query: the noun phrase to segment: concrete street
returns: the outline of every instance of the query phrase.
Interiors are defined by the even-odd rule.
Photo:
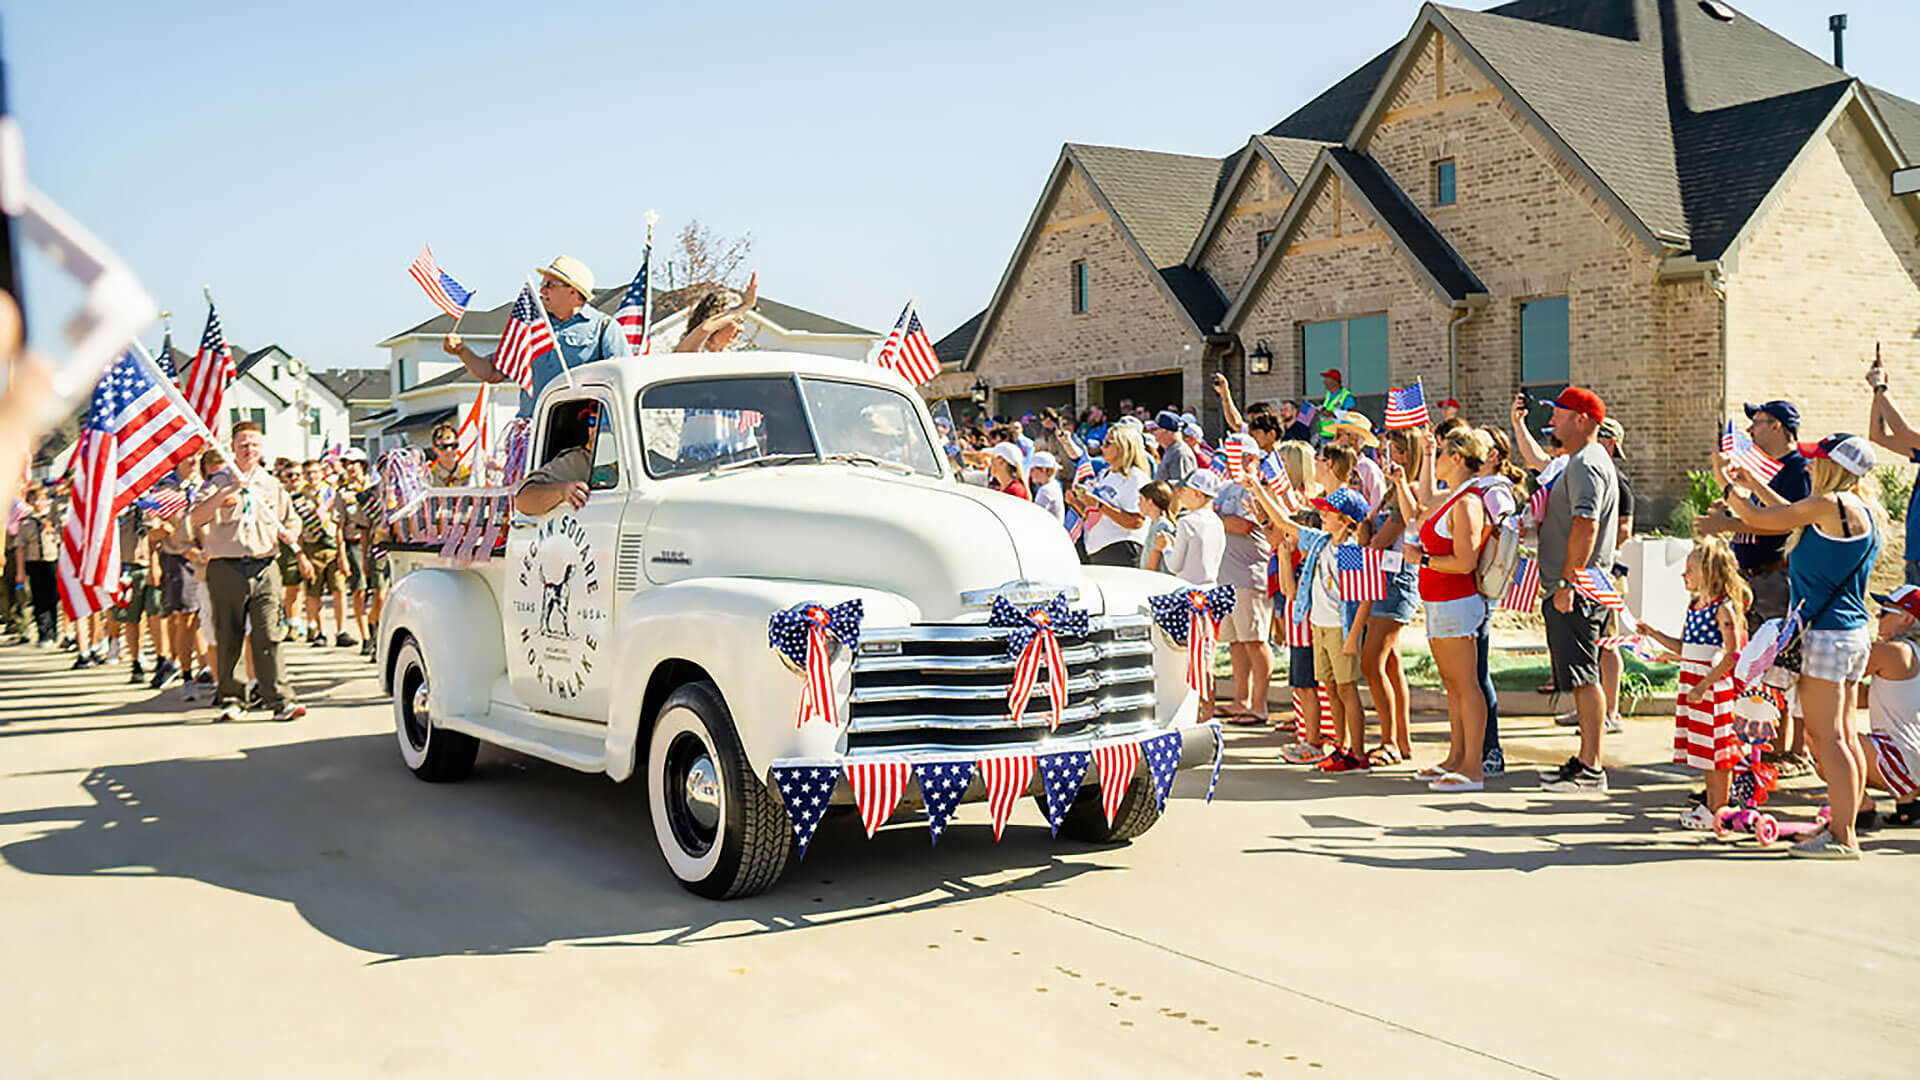
[[[1859,864],[1818,864],[1678,830],[1688,779],[1659,767],[1671,742],[1670,719],[1638,718],[1609,749],[1616,791],[1608,798],[1543,795],[1527,762],[1561,761],[1575,738],[1543,717],[1509,720],[1514,772],[1483,796],[1434,796],[1399,771],[1332,778],[1275,764],[1276,734],[1233,732],[1217,801],[1204,804],[1205,773],[1183,774],[1163,822],[1132,846],[1102,850],[1051,839],[1037,810],[1024,804],[998,846],[978,804],[930,851],[924,821],[904,816],[870,842],[850,815],[828,819],[805,861],[769,896],[712,904],[679,890],[655,852],[641,791],[492,750],[465,784],[425,785],[403,769],[372,668],[351,651],[288,645],[297,686],[314,713],[298,724],[185,725],[175,695],[127,687],[125,666],[70,673],[71,654],[0,648],[0,1072],[25,1077],[580,1075],[595,1067],[629,1074],[873,1076],[934,1070],[969,1074],[1173,1076],[1910,1076],[1920,1041],[1920,946],[1909,911],[1920,890],[1920,831],[1875,833]],[[1778,799],[1788,816],[1809,820],[1818,798],[1797,792]],[[1421,761],[1437,758],[1445,721],[1426,718]]]

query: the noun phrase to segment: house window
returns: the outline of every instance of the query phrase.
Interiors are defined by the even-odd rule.
[[[1435,206],[1453,205],[1456,201],[1456,173],[1455,162],[1451,159],[1437,161],[1433,167],[1433,202]]]
[[[314,408],[309,409],[308,425],[310,434],[317,436],[322,434],[321,417],[320,409]]]
[[[404,391],[411,388],[416,383],[417,362],[413,357],[403,356],[397,359],[395,376],[396,386],[396,391]]]
[[[1256,235],[1256,252],[1263,252],[1269,245],[1274,237],[1275,229],[1269,229],[1260,231]]]
[[[1521,303],[1520,381],[1522,390],[1534,399],[1552,399],[1570,383],[1570,324],[1568,298],[1561,296]],[[1550,407],[1538,405],[1529,416],[1529,422],[1537,430],[1550,420]]]
[[[229,410],[230,427],[244,421],[250,421],[259,427],[264,435],[266,415],[264,408],[244,408],[234,407]]]
[[[1325,396],[1320,374],[1330,369],[1340,371],[1346,387],[1356,400],[1355,408],[1377,420],[1383,415],[1386,391],[1389,387],[1389,328],[1387,316],[1383,314],[1354,319],[1301,324],[1303,382],[1308,400],[1318,402]]]
[[[1086,314],[1089,309],[1089,277],[1087,263],[1083,260],[1072,262],[1071,269],[1071,284],[1072,296],[1071,309],[1073,314]]]

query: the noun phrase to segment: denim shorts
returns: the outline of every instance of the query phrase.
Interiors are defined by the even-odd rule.
[[[1474,637],[1487,616],[1486,600],[1481,594],[1475,594],[1455,600],[1425,603],[1426,622],[1425,632],[1428,639]]]
[[[1374,602],[1369,617],[1390,620],[1404,625],[1412,622],[1418,601],[1418,581],[1417,566],[1408,566],[1398,573],[1387,575],[1382,599]]]
[[[1805,630],[1802,640],[1802,676],[1839,683],[1858,682],[1864,677],[1871,645],[1871,629],[1863,626],[1852,630]]]

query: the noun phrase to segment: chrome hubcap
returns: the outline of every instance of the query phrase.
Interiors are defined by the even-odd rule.
[[[412,706],[415,717],[423,726],[430,722],[430,707],[431,701],[429,685],[423,680],[414,692]]]
[[[716,768],[711,760],[703,755],[689,764],[684,785],[684,797],[689,817],[703,830],[713,830],[721,819],[721,799]]]

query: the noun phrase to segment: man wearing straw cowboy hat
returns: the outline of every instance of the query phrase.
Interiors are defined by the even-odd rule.
[[[542,276],[538,297],[556,338],[557,352],[544,353],[533,362],[530,389],[522,393],[517,415],[530,417],[534,401],[549,382],[567,368],[599,360],[630,355],[624,332],[614,319],[586,305],[594,292],[594,274],[582,261],[562,254],[537,272]],[[464,344],[458,332],[449,332],[442,349],[461,360],[469,372],[483,383],[506,382],[508,377],[493,364],[491,356],[483,357]]]

